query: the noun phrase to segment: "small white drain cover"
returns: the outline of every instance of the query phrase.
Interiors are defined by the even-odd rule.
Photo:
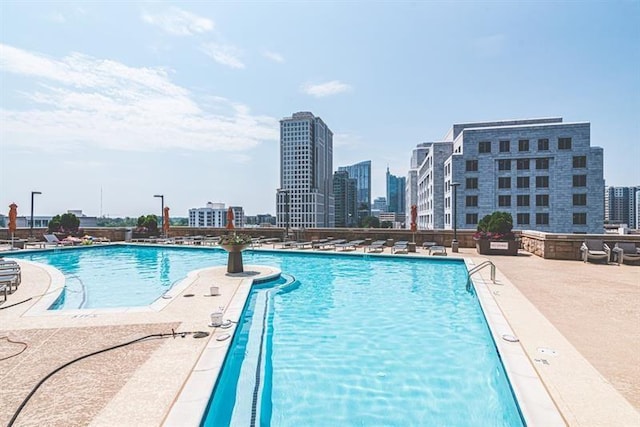
[[[216,337],[217,342],[218,341],[223,341],[229,338],[231,336],[228,334],[222,334]]]
[[[538,352],[542,354],[554,356],[557,356],[558,354],[555,350],[548,348],[538,348]]]

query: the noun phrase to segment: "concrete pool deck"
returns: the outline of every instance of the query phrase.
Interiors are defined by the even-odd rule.
[[[238,309],[228,306],[233,295],[255,276],[231,277],[224,274],[224,267],[194,273],[165,308],[158,310],[132,310],[122,313],[111,310],[96,310],[79,313],[39,316],[25,315],[38,298],[0,311],[0,336],[26,343],[27,347],[0,338],[0,398],[4,404],[0,416],[0,423],[6,424],[35,383],[56,367],[78,356],[150,334],[203,330],[214,332],[214,336],[202,339],[186,337],[152,339],[88,358],[59,372],[37,392],[18,417],[15,425],[161,425],[201,355],[209,347],[219,344],[214,337],[229,330],[215,331],[207,326],[210,313],[222,305],[227,310]],[[448,255],[470,257],[476,265],[488,258],[498,266],[497,284],[490,284],[488,268],[480,273],[568,425],[640,425],[640,267],[587,264],[581,262],[546,260],[521,252],[519,257],[478,257],[474,249],[461,249],[461,253]],[[52,278],[47,271],[28,263],[23,263],[23,284],[0,308],[45,293]],[[220,297],[209,297],[209,286],[214,283],[220,287]],[[423,251],[415,256],[428,256]]]

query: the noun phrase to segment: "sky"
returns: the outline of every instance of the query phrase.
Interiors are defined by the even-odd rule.
[[[0,1],[0,212],[6,215],[12,202],[18,203],[18,215],[29,215],[31,192],[35,190],[34,215],[56,215],[73,208],[90,216],[133,217],[160,212],[160,193],[173,216],[188,216],[188,209],[203,206],[209,201],[244,207],[245,214],[275,213],[275,196],[279,181],[279,120],[298,111],[310,111],[322,118],[334,134],[334,169],[366,160],[372,160],[372,198],[385,195],[385,172],[406,177],[412,150],[420,142],[441,140],[453,123],[561,116],[567,122],[591,122],[591,145],[604,148],[605,184],[617,186],[640,185],[640,1],[577,2],[365,1],[100,2]]]

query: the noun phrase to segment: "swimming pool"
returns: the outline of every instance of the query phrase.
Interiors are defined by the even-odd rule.
[[[523,422],[477,299],[465,290],[466,268],[462,262],[405,259],[294,255],[282,256],[281,270],[296,277],[289,285],[284,278],[269,285],[255,286],[251,293],[202,423],[203,426],[239,425],[316,426],[355,425],[465,425],[522,426]]]
[[[49,309],[56,310],[125,307],[146,306],[159,298],[176,283],[187,276],[191,270],[226,264],[226,253],[220,249],[205,248],[199,249],[187,248],[147,247],[128,245],[111,245],[107,246],[66,249],[55,251],[39,251],[30,253],[18,254],[14,257],[50,265],[60,270],[65,276],[65,287],[60,296]]]
[[[465,289],[467,274],[465,264],[459,260],[436,260],[371,256],[247,251],[244,255],[245,264],[273,266],[294,277],[291,284],[259,285],[252,291],[216,387],[224,392],[214,393],[202,425],[228,425],[246,421],[254,409],[258,422],[264,425],[523,425],[519,411],[477,299]],[[113,307],[149,304],[192,270],[226,263],[226,253],[221,250],[206,248],[115,246],[30,253],[19,257],[52,265],[62,270],[67,278],[67,289],[54,308]]]

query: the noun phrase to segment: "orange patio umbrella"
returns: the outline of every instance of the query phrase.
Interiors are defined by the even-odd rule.
[[[227,221],[226,228],[229,229],[234,229],[234,223],[233,225],[234,219],[234,215],[233,211],[231,207],[229,207],[227,213]]]
[[[15,233],[17,226],[17,204],[13,203],[9,205],[10,209],[9,214],[9,224],[8,226],[9,230],[12,234]]]
[[[167,236],[169,231],[170,226],[169,213],[170,208],[168,207],[164,207],[163,216],[162,230],[164,235]]]
[[[16,230],[17,226],[17,204],[13,203],[9,205],[10,209],[9,214],[9,222],[8,227],[11,234],[12,246],[12,250],[13,248],[13,244],[14,234]]]
[[[415,205],[411,205],[411,222],[410,226],[411,228],[411,232],[416,232],[417,230],[417,206]]]

